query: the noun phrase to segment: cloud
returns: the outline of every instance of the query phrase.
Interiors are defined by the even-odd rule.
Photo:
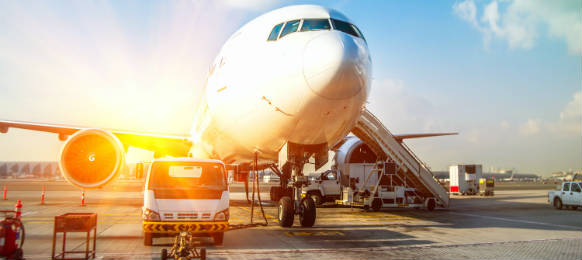
[[[541,130],[542,126],[542,121],[539,119],[529,119],[529,120],[520,126],[519,131],[521,135],[528,136],[539,134]]]
[[[453,11],[462,19],[468,22],[477,28],[481,28],[480,27],[477,21],[477,9],[475,3],[472,1],[468,0],[463,2],[458,2],[453,5]]]
[[[503,129],[509,129],[510,127],[510,123],[506,120],[502,120],[499,124],[499,126]]]
[[[582,91],[577,91],[572,95],[572,99],[568,102],[560,113],[558,118],[544,122],[539,119],[530,119],[520,126],[520,134],[526,136],[530,136],[538,134],[542,132],[545,134],[552,134],[562,138],[565,137],[577,137],[579,138],[582,133]]]
[[[436,109],[430,100],[412,91],[409,86],[406,86],[402,80],[386,79],[382,80],[374,80],[369,98],[369,103],[368,108],[384,121],[389,129],[399,133],[406,132],[424,132],[439,131],[443,129],[442,124],[435,113]]]
[[[568,102],[568,103],[560,113],[559,117],[559,121],[549,127],[551,131],[556,132],[561,135],[567,136],[571,135],[580,136],[582,132],[582,91],[578,91],[572,95],[572,100]]]
[[[571,100],[560,114],[560,119],[563,120],[570,120],[574,119],[575,120],[580,121],[582,117],[582,91],[577,91],[579,92],[574,93]]]
[[[453,12],[463,20],[467,22],[482,33],[485,46],[489,46],[489,42],[493,37],[506,41],[510,48],[521,49],[530,49],[534,47],[538,39],[545,29],[549,37],[564,40],[571,55],[582,55],[582,16],[579,11],[582,6],[576,1],[567,1],[519,0],[499,1],[493,0],[484,6],[481,18],[478,20],[478,9],[473,0],[467,0],[453,5]]]

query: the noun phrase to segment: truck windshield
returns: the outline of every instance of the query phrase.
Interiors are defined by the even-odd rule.
[[[156,162],[152,165],[149,182],[149,187],[156,189],[193,189],[197,188],[220,189],[226,189],[225,176],[223,166],[216,163],[190,162]]]

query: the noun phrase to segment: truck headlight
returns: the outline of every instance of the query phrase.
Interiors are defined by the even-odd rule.
[[[161,219],[159,213],[157,213],[157,212],[147,208],[146,207],[143,211],[143,212],[142,216],[145,221],[160,221]]]
[[[214,220],[217,221],[228,221],[229,219],[229,210],[227,209],[222,211],[221,211],[215,214]]]

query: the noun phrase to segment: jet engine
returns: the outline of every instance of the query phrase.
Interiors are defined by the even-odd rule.
[[[110,132],[100,129],[85,129],[77,132],[70,137],[63,146],[60,155],[59,165],[62,173],[65,179],[72,184],[80,188],[87,189],[99,188],[108,183],[116,178],[124,167],[125,163],[125,149],[117,137]]]

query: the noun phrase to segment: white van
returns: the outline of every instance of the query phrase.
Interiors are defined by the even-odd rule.
[[[213,238],[215,244],[222,245],[224,233],[228,229],[229,211],[229,195],[226,172],[224,163],[220,161],[189,158],[169,158],[167,159],[157,159],[153,161],[147,175],[144,193],[143,219],[144,245],[150,246],[154,237],[174,236],[183,231],[187,231],[197,236],[209,236]]]

